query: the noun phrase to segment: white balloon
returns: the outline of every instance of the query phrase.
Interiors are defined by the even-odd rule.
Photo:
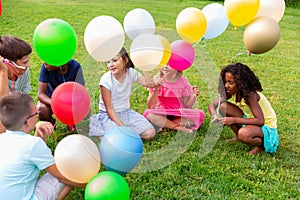
[[[209,4],[202,9],[202,11],[205,16],[207,20],[207,28],[205,33],[203,37],[207,39],[211,39],[216,37],[222,34],[226,29],[228,27],[229,21],[226,14],[224,6],[218,3],[212,3],[210,4]]]
[[[120,22],[114,18],[110,16],[103,15],[96,17],[90,21],[86,27],[84,34],[84,41],[86,48],[88,52],[95,60],[100,61],[106,61],[116,56],[120,51],[124,44],[125,40],[125,34],[122,26]]]
[[[255,18],[261,16],[266,16],[272,18],[276,21],[279,22],[283,15],[285,10],[285,1],[283,0],[260,0],[260,6],[257,14]]]
[[[133,63],[136,67],[143,71],[150,71],[155,68],[161,63],[164,53],[164,47],[161,38],[157,35],[155,35],[147,33],[145,33],[138,35],[132,42],[132,43],[130,47],[130,56]]]
[[[145,33],[155,34],[155,23],[153,18],[151,14],[147,11],[143,9],[139,8],[135,8],[127,13],[123,21],[123,24],[125,32],[130,39],[132,40],[137,36],[140,34]]]
[[[64,137],[58,144],[55,149],[54,156],[56,165],[61,174],[68,179],[78,183],[86,183],[94,176],[99,172],[101,162],[100,159],[100,153],[98,148],[96,144],[89,138],[83,135],[75,134]]]

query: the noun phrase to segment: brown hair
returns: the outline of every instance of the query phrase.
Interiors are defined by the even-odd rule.
[[[134,68],[134,65],[128,54],[128,53],[124,47],[122,47],[121,52],[120,50],[119,54],[125,62],[127,59],[127,62],[125,68],[126,69],[130,68]]]
[[[2,123],[5,128],[13,131],[18,130],[24,125],[24,122],[27,116],[31,115],[31,104],[34,104],[34,101],[32,97],[28,94],[23,92],[20,92],[16,91],[18,92],[13,92],[2,97],[0,101],[0,119]]]
[[[30,45],[26,42],[18,37],[12,36],[7,35],[7,36],[0,37],[0,55],[5,58],[11,60],[15,62],[23,57],[28,55],[32,53],[32,49]]]

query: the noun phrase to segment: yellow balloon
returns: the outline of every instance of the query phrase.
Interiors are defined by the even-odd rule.
[[[193,7],[189,7],[184,9],[178,14],[176,21],[176,28],[178,33],[182,39],[192,44],[198,41],[202,38],[206,31],[207,27],[207,21],[205,16],[201,10],[197,8]]]
[[[277,22],[272,18],[264,16],[261,16],[256,18],[246,26],[246,29],[244,30],[244,34],[243,38],[245,47],[246,47],[249,52],[255,54],[259,54],[264,53],[270,50],[276,45],[279,40],[280,36],[280,28]]]
[[[246,24],[253,20],[257,13],[259,9],[260,4],[260,0],[225,0],[224,3],[224,5],[225,11],[230,22],[235,26],[241,26]]]
[[[169,42],[165,37],[158,35],[161,40],[163,47],[163,55],[162,59],[160,63],[156,68],[160,69],[161,68],[167,64],[171,56],[171,47]]]

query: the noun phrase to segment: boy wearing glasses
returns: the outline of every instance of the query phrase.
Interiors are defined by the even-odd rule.
[[[6,199],[63,199],[70,191],[73,186],[84,188],[86,184],[75,183],[67,179],[58,171],[54,162],[54,158],[51,151],[40,137],[45,138],[45,134],[51,134],[52,130],[50,129],[46,129],[41,133],[36,132],[34,136],[29,134],[36,126],[36,116],[38,113],[34,104],[32,97],[23,92],[13,92],[2,97],[0,101],[0,119],[7,130],[4,133],[0,134],[0,190],[1,198]],[[44,169],[48,172],[39,179],[38,179],[40,171]]]

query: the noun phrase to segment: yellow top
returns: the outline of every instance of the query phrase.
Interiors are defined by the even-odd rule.
[[[257,92],[260,97],[260,99],[258,103],[260,106],[262,110],[264,116],[265,124],[266,125],[272,128],[277,128],[277,121],[276,114],[272,107],[270,103],[267,99],[261,92]],[[244,113],[247,117],[248,118],[252,118],[254,117],[249,106],[245,103],[245,99],[243,97],[241,101],[242,102],[236,102],[236,96],[235,94],[231,97],[230,101],[231,100],[230,102],[238,106]]]

